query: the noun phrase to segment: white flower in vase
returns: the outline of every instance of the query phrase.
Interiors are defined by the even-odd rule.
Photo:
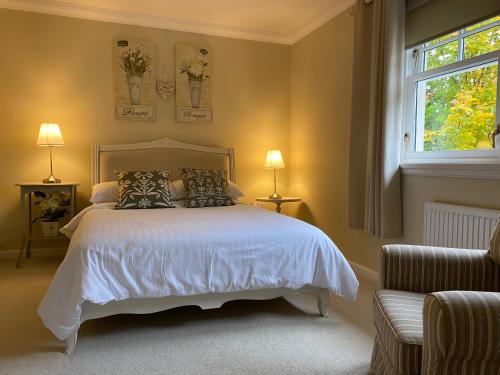
[[[201,56],[195,56],[187,61],[183,61],[181,68],[181,74],[186,74],[188,78],[189,86],[190,90],[191,104],[193,108],[199,108],[201,99],[202,87],[203,80],[211,78],[207,74],[209,66],[208,62],[205,57],[209,52],[205,49],[200,49],[199,52]]]

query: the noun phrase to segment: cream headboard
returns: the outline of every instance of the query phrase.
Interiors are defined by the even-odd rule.
[[[180,178],[178,169],[183,167],[192,168],[221,169],[227,170],[231,181],[235,182],[235,169],[234,150],[230,148],[221,148],[187,144],[166,137],[155,141],[130,144],[112,145],[93,145],[92,160],[92,185],[116,179],[114,170],[156,170],[161,169],[170,170],[171,180]]]

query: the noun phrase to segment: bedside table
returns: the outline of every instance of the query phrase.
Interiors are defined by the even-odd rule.
[[[33,183],[30,182],[26,183],[20,183],[16,184],[20,189],[21,230],[21,246],[16,264],[16,268],[20,267],[23,254],[26,250],[26,257],[30,259],[31,253],[30,249],[32,240],[46,240],[67,238],[61,234],[60,235],[52,237],[40,235],[34,235],[32,232],[32,194],[35,192],[39,192],[48,193],[56,191],[68,193],[70,197],[69,219],[73,218],[75,213],[75,207],[76,189],[79,183],[75,182],[47,183],[35,182]]]
[[[261,202],[267,202],[274,203],[276,206],[276,212],[279,213],[281,212],[281,204],[291,202],[300,202],[302,198],[294,197],[285,197],[279,198],[259,197],[261,198],[256,198],[256,201]]]

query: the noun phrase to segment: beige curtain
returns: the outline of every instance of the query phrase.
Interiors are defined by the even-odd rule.
[[[353,76],[352,109],[350,136],[350,152],[348,208],[348,221],[350,229],[364,229],[369,235],[381,238],[396,238],[401,236],[402,228],[399,162],[404,72],[404,46],[405,0],[375,0],[366,5],[364,0],[357,0],[355,19],[355,46]]]

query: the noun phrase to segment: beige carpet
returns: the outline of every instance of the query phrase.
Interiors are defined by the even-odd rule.
[[[356,305],[338,298],[331,298],[332,313],[328,319],[319,317],[313,298],[306,296],[287,301],[283,299],[268,301],[239,301],[227,303],[220,309],[203,311],[196,307],[185,307],[149,315],[122,315],[87,322],[82,325],[75,353],[69,356],[62,353],[63,346],[42,324],[36,313],[36,309],[60,261],[56,258],[41,257],[25,261],[21,269],[15,269],[13,260],[0,259],[0,374],[178,374],[367,374],[374,333],[371,321],[371,298],[374,286],[363,283]]]

